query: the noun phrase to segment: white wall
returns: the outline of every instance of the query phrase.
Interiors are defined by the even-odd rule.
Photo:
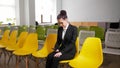
[[[120,0],[63,0],[62,3],[62,9],[63,9],[67,10],[69,19],[71,21],[77,21],[75,22],[79,21],[77,22],[82,21],[90,21],[105,22],[114,22],[119,21],[120,17]]]

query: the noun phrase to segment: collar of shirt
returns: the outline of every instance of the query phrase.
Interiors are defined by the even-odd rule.
[[[67,29],[69,25],[68,23],[64,29],[63,27],[63,30],[67,30]]]
[[[68,28],[69,24],[67,24],[65,28],[63,30],[62,34],[62,38],[63,40],[66,33],[66,31]]]

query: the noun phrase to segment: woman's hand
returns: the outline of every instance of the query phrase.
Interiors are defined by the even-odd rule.
[[[60,52],[59,52],[55,54],[54,57],[59,57],[63,54]]]

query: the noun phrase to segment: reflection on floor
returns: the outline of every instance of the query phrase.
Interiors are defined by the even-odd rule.
[[[104,54],[104,61],[101,67],[99,68],[120,68],[120,56],[107,54]],[[15,57],[12,59],[11,60],[8,66],[7,64],[8,63],[4,63],[4,55],[2,55],[0,59],[0,68],[17,68],[15,67],[16,65],[15,66],[16,62]],[[35,62],[32,60],[28,61],[31,62],[29,64],[29,68],[35,68]],[[23,61],[21,61],[19,65],[19,68],[25,68],[25,62]],[[45,63],[41,63],[40,65],[39,63],[39,68],[45,68]],[[9,60],[8,59],[8,55],[6,58],[6,62]]]

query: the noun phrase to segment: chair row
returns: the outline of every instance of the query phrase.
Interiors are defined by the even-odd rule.
[[[30,54],[34,52],[38,49],[38,38],[37,33],[29,33],[28,35],[28,32],[22,32],[18,38],[17,37],[17,30],[14,30],[10,33],[10,31],[11,30],[6,30],[3,35],[2,39],[0,41],[0,48],[2,49],[2,53],[0,54],[5,54],[5,58],[6,60],[6,56],[7,52],[10,53],[10,56],[15,55],[16,57],[17,58],[20,56],[25,56]],[[17,61],[18,63],[19,61],[19,59],[17,59]],[[10,34],[10,35],[9,37],[9,32]],[[15,65],[17,66],[18,64]]]
[[[16,30],[12,31],[10,35],[10,38],[9,36],[9,32],[11,31],[7,30],[4,33],[2,38],[0,42],[0,48],[4,50],[5,51],[4,49],[6,49],[8,53],[9,52],[12,54],[10,55],[15,55],[17,59],[16,67],[18,68],[20,57],[24,57],[26,61],[26,68],[28,68],[28,56],[32,55],[33,56],[37,59],[46,58],[49,53],[53,51],[52,49],[54,46],[57,38],[57,34],[50,34],[47,36],[42,49],[38,50],[38,40],[37,33],[29,33],[28,35],[28,32],[22,32],[18,38],[18,39],[17,41],[16,34],[17,34]],[[82,65],[83,68],[85,68],[86,64],[84,63],[87,63],[91,65],[91,66],[96,68],[96,67],[100,66],[100,65],[102,62],[102,53],[101,42],[99,38],[98,38],[90,37],[92,38],[87,38],[87,39],[83,45],[82,49],[81,50],[79,55],[79,42],[77,41],[79,41],[77,38],[76,45],[77,50],[75,58],[76,59],[70,60],[61,61],[60,63],[69,63],[72,67],[76,66],[74,67],[78,68],[79,65]],[[91,60],[95,59],[94,61],[96,60],[97,62],[92,62]],[[84,58],[89,60],[85,60],[79,58]],[[77,60],[79,59],[81,62],[81,63]],[[100,57],[99,58],[99,59],[96,58]],[[92,53],[92,57],[91,55]],[[76,65],[77,63],[77,67]]]

